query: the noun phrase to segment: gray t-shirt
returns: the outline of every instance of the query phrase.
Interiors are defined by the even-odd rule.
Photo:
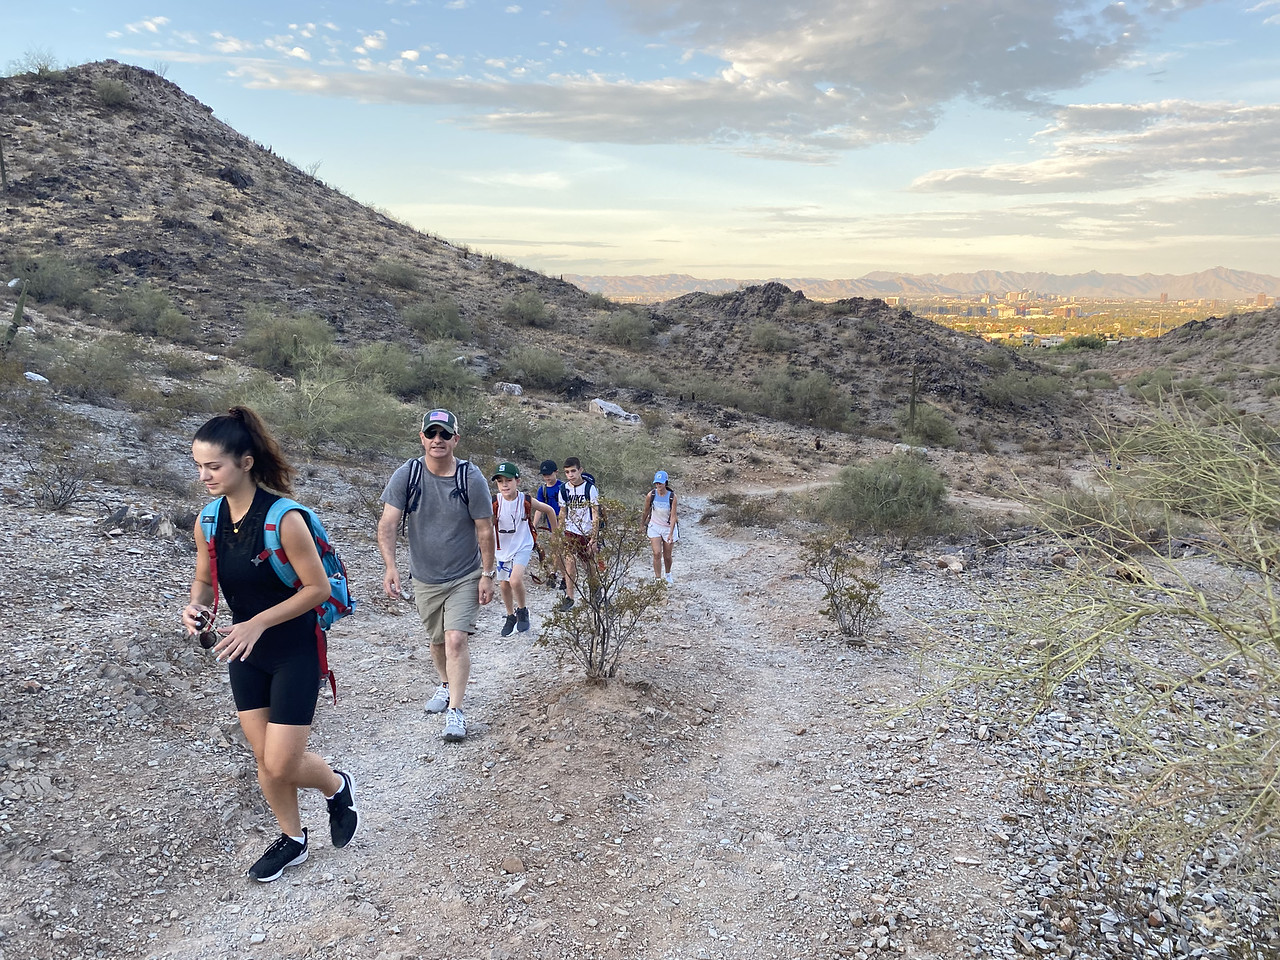
[[[481,566],[481,557],[474,520],[492,517],[492,505],[488,484],[481,470],[468,460],[464,468],[468,471],[467,491],[469,506],[457,495],[455,476],[437,477],[422,465],[421,476],[422,491],[417,509],[408,515],[407,531],[410,554],[410,573],[413,578],[426,583],[446,583],[470,574]],[[408,461],[395,471],[381,495],[382,502],[404,511],[412,461]],[[464,461],[458,460],[460,470]]]

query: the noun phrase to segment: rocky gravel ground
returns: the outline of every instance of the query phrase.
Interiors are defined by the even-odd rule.
[[[535,633],[500,639],[501,613],[490,607],[474,640],[467,741],[443,744],[440,719],[421,712],[434,683],[412,607],[383,599],[371,518],[346,487],[305,486],[346,556],[363,607],[330,638],[340,699],[321,702],[312,744],[354,775],[364,819],[361,836],[341,852],[329,847],[320,797],[304,798],[304,819],[314,832],[311,859],[272,885],[253,884],[243,872],[274,835],[222,671],[177,629],[193,558],[189,535],[152,505],[105,499],[57,514],[30,507],[11,468],[0,480],[9,534],[0,544],[0,623],[6,643],[0,669],[0,957],[375,958],[641,957],[668,960],[762,957],[1277,956],[1274,890],[1232,884],[1207,853],[1197,888],[1125,886],[1102,871],[1088,805],[1050,806],[1030,773],[1044,760],[1088,749],[1087,719],[1065,705],[1017,731],[952,707],[906,710],[931,684],[916,654],[927,636],[982,643],[981,604],[1005,585],[1054,575],[1047,545],[964,544],[881,556],[884,618],[867,647],[848,647],[819,613],[818,586],[802,574],[797,544],[769,531],[739,531],[698,518],[706,503],[688,496],[687,530],[660,623],[635,641],[620,678],[598,687],[533,639],[554,594],[534,588]]]

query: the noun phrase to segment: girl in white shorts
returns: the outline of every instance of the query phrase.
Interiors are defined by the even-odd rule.
[[[651,545],[655,579],[664,579],[669,585],[674,583],[672,571],[673,548],[679,538],[678,531],[676,495],[669,485],[667,472],[660,470],[655,473],[652,489],[647,494],[642,522]]]

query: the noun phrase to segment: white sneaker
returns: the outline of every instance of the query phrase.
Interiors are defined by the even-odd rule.
[[[447,711],[445,724],[442,737],[446,742],[457,742],[465,739],[467,733],[465,716],[460,708],[452,708]]]
[[[443,684],[438,686],[434,694],[426,703],[424,707],[426,713],[442,713],[448,708],[450,697],[448,686]]]
[[[674,585],[674,578],[672,573],[669,572],[665,574],[665,580],[668,585]]]

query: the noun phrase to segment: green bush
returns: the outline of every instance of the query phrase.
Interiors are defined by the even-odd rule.
[[[823,586],[825,606],[819,612],[833,620],[850,645],[865,646],[868,631],[872,623],[883,614],[879,601],[881,585],[870,576],[872,566],[855,554],[850,546],[841,538],[829,535],[819,535],[805,541],[802,561],[809,577]]]
[[[757,374],[754,381],[757,391],[753,397],[753,410],[769,418],[833,429],[845,429],[849,418],[848,400],[835,386],[828,376],[820,370],[802,374],[797,368],[787,367],[767,370]]]
[[[387,285],[403,291],[415,291],[419,288],[420,280],[418,270],[411,264],[402,260],[382,259],[375,264],[372,271],[375,278]]]
[[[591,292],[588,298],[588,306],[593,309],[603,310],[608,309],[615,309],[617,305],[601,292]]]
[[[1107,342],[1105,338],[1096,334],[1089,334],[1071,337],[1053,350],[1099,350],[1106,348]]]
[[[796,347],[798,342],[795,337],[785,332],[778,324],[769,322],[759,322],[752,325],[749,336],[749,342],[756,349],[769,353],[785,353],[793,351]]]
[[[509,323],[548,329],[555,327],[555,315],[550,312],[537,292],[533,290],[526,290],[504,304],[500,312],[502,319]]]
[[[47,253],[32,257],[19,259],[12,264],[15,276],[27,282],[27,292],[29,297],[37,302],[54,303],[67,308],[82,307],[93,309],[94,301],[91,293],[97,278],[88,270],[55,253]]]
[[[934,532],[943,528],[950,517],[946,501],[946,485],[941,475],[924,461],[916,457],[895,455],[862,465],[847,467],[840,472],[836,484],[821,501],[820,510],[827,519],[851,531],[910,536]]]
[[[462,318],[458,304],[450,297],[444,296],[431,301],[415,303],[404,308],[402,318],[408,327],[425,340],[449,339],[460,340],[469,339],[473,333],[473,327]]]
[[[240,346],[245,355],[257,366],[273,373],[290,374],[302,364],[316,358],[331,357],[334,351],[332,329],[326,322],[312,314],[277,316],[265,303],[250,306],[245,319],[246,331]]]
[[[508,352],[502,361],[501,370],[504,379],[527,386],[545,389],[556,389],[568,378],[568,370],[560,355],[537,347],[518,347]]]
[[[116,109],[131,105],[132,96],[128,85],[118,79],[108,78],[101,78],[94,83],[95,92],[103,105],[111,109]]]
[[[295,372],[296,384],[280,383],[262,376],[236,390],[236,401],[252,406],[280,433],[297,441],[314,453],[334,447],[351,454],[386,453],[404,448],[407,437],[414,436],[414,412],[394,399],[378,384],[325,364],[313,364]]]
[[[979,387],[979,392],[985,401],[993,406],[1013,409],[1042,401],[1062,391],[1064,385],[1059,377],[1049,374],[1034,374],[1009,370],[994,377]]]
[[[116,295],[108,310],[109,316],[128,332],[182,342],[189,342],[193,333],[191,319],[178,310],[164,291],[144,282],[135,286],[126,288]]]
[[[909,443],[948,448],[955,447],[959,440],[958,432],[938,407],[925,403],[917,403],[915,411],[914,425],[911,421],[911,413],[909,407],[899,411],[895,419],[903,439]]]
[[[596,325],[596,336],[603,342],[633,350],[646,349],[652,341],[654,330],[652,321],[643,313],[633,309],[616,310]]]

